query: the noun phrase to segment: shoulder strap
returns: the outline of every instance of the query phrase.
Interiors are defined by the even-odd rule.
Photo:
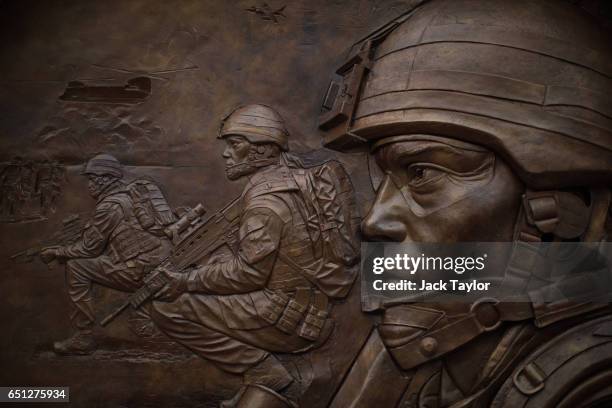
[[[287,169],[280,169],[276,176],[263,178],[256,184],[246,188],[242,196],[244,201],[247,202],[253,198],[267,194],[279,192],[294,191],[299,190],[298,186]]]
[[[316,276],[316,272],[310,271],[294,262],[292,259],[281,250],[278,253],[278,258],[286,264],[293,270],[303,277],[316,287],[318,287],[318,283],[314,276]],[[320,259],[318,263],[318,268],[322,267],[322,259]]]
[[[126,193],[122,193],[106,197],[102,202],[111,202],[120,205],[122,209],[124,215],[124,219],[129,220],[133,214],[133,210],[130,197]]]

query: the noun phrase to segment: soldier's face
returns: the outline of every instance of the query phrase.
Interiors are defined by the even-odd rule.
[[[251,143],[242,136],[236,135],[225,137],[226,146],[222,155],[225,160],[225,169],[228,179],[235,180],[252,172],[252,168],[248,165],[249,153],[251,149]]]
[[[92,174],[88,174],[88,191],[90,195],[94,198],[98,198],[109,183],[109,178],[105,176],[101,176]]]
[[[383,173],[374,204],[361,225],[365,239],[378,241],[417,242],[511,241],[523,187],[508,166],[493,153],[477,146],[445,138],[424,136],[420,139],[415,135],[405,140],[383,145],[374,152],[376,161]]]

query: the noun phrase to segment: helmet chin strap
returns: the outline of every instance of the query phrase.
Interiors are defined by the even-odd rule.
[[[250,168],[248,167],[256,168],[260,168],[279,163],[279,158],[267,158],[269,159],[248,160],[248,161],[235,164],[226,167],[226,169],[231,169]]]

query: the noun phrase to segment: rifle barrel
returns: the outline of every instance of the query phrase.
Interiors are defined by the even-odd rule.
[[[118,308],[104,319],[100,322],[101,326],[105,326],[116,317],[125,309],[130,305],[130,301],[128,300],[125,302]]]

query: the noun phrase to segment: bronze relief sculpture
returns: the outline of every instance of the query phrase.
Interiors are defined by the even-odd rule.
[[[95,207],[83,226],[80,213],[63,219],[63,228],[29,250],[13,252],[11,267],[35,269],[36,265],[16,265],[21,259],[63,262],[74,336],[54,343],[46,339],[68,330],[57,322],[35,332],[36,345],[25,344],[27,359],[8,358],[0,387],[14,375],[23,382],[44,383],[51,377],[29,372],[57,370],[55,385],[70,385],[74,406],[89,406],[103,395],[88,367],[93,361],[117,396],[108,393],[101,406],[213,406],[245,408],[366,408],[603,407],[612,403],[612,310],[606,301],[542,302],[529,284],[544,277],[533,255],[542,243],[609,243],[612,193],[612,56],[609,32],[583,11],[588,2],[540,0],[432,0],[397,2],[252,4],[239,6],[240,17],[226,17],[236,35],[248,33],[244,44],[233,38],[221,52],[213,46],[227,35],[216,19],[229,6],[207,2],[206,34],[193,16],[200,6],[188,1],[175,10],[181,23],[158,43],[150,42],[145,57],[187,69],[111,68],[138,79],[73,79],[55,95],[63,104],[59,129],[43,128],[46,141],[58,134],[91,135],[97,127],[71,130],[65,124],[79,115],[95,122],[112,122],[97,149],[82,142],[83,171],[70,156],[61,165],[53,159],[62,148],[42,146],[44,159],[10,161],[1,173],[3,220],[24,237],[18,249],[31,245],[29,224],[84,207],[76,172],[86,176]],[[360,244],[368,242],[414,243],[512,242],[512,253],[500,272],[523,298],[513,303],[485,296],[469,303],[430,300],[369,303],[360,297]],[[374,16],[382,8],[404,12],[353,45],[326,92],[317,123],[312,85],[344,40],[364,34],[358,13]],[[200,126],[207,130],[198,142],[173,136]],[[114,97],[107,92],[136,92],[124,83],[142,85],[138,98]],[[7,314],[23,309],[7,289]],[[31,277],[6,275],[12,291]],[[326,150],[300,153],[321,136]],[[267,81],[254,81],[248,75],[265,65]],[[328,51],[319,60],[309,54],[313,43]],[[48,277],[49,292],[58,295],[56,272]],[[178,85],[166,76],[177,71],[189,79]],[[208,73],[191,63],[204,55]],[[299,18],[304,37],[291,38]],[[59,301],[48,309],[51,316],[63,311]],[[222,117],[218,106],[238,106]],[[266,49],[279,36],[288,43]],[[23,203],[39,200],[30,212]],[[131,0],[135,11],[146,2]],[[347,19],[356,25],[344,32]]]
[[[272,353],[301,353],[323,344],[333,328],[329,298],[342,298],[348,293],[354,280],[358,250],[353,219],[354,204],[350,185],[340,185],[345,191],[336,191],[332,171],[342,171],[340,166],[326,164],[309,170],[299,167],[286,155],[288,134],[282,119],[272,108],[262,105],[248,105],[236,109],[224,120],[218,137],[227,143],[223,154],[228,179],[249,178],[240,199],[240,217],[236,252],[224,260],[211,260],[184,273],[168,271],[169,283],[156,294],[157,300],[153,305],[153,319],[160,330],[204,359],[212,361],[223,370],[243,376],[245,385],[231,401],[227,401],[223,406],[292,406],[293,402],[280,392],[297,399],[297,382]]]
[[[158,187],[150,181],[140,180],[124,182],[120,163],[110,154],[100,154],[88,161],[83,172],[89,179],[89,193],[98,201],[92,219],[84,228],[78,240],[70,245],[45,247],[39,254],[45,263],[57,260],[66,264],[68,291],[74,307],[71,316],[77,331],[72,337],[54,344],[55,353],[63,355],[88,355],[97,349],[94,333],[95,315],[92,304],[92,283],[126,292],[134,292],[122,306],[100,323],[105,326],[131,304],[143,320],[136,333],[150,338],[160,332],[224,371],[241,376],[244,385],[234,397],[220,405],[250,407],[295,406],[307,385],[297,381],[273,353],[302,354],[319,347],[327,340],[334,328],[332,300],[346,297],[356,277],[359,254],[358,227],[359,221],[353,188],[343,167],[337,162],[327,161],[307,166],[297,157],[288,153],[288,132],[280,115],[269,106],[252,104],[237,108],[224,120],[218,138],[227,143],[223,155],[228,180],[249,179],[241,196],[216,215],[201,221],[206,211],[200,205],[176,218]]]
[[[611,55],[606,34],[562,2],[510,2],[432,1],[361,42],[353,58],[337,72],[344,78],[329,88],[350,89],[325,106],[320,128],[327,132],[325,144],[343,150],[365,145],[384,174],[378,187],[376,199],[361,225],[364,239],[400,242],[516,241],[505,275],[521,289],[538,276],[536,264],[530,264],[529,245],[544,241],[605,241],[609,239],[610,181],[612,177],[612,132],[609,105]],[[610,357],[610,309],[607,303],[538,304],[535,300],[523,303],[498,303],[492,298],[472,303],[411,303],[382,306],[382,323],[374,333],[330,406],[335,407],[427,407],[604,406],[609,401],[609,367],[595,373],[592,367]],[[583,346],[577,338],[588,337]]]
[[[79,240],[68,245],[45,247],[39,255],[46,264],[58,259],[66,263],[66,279],[72,307],[70,317],[77,332],[68,339],[54,343],[54,350],[60,354],[91,354],[96,347],[92,329],[95,322],[92,289],[94,283],[124,291],[133,291],[138,288],[144,275],[166,257],[170,250],[170,242],[164,234],[164,227],[174,222],[174,216],[160,191],[154,184],[144,181],[136,181],[129,184],[124,182],[120,163],[112,155],[100,154],[88,161],[82,174],[88,176],[88,191],[96,201],[96,209],[90,221],[85,225]],[[140,327],[141,332],[150,332],[152,328]],[[145,326],[148,319],[143,316]],[[152,195],[157,199],[151,202]]]

